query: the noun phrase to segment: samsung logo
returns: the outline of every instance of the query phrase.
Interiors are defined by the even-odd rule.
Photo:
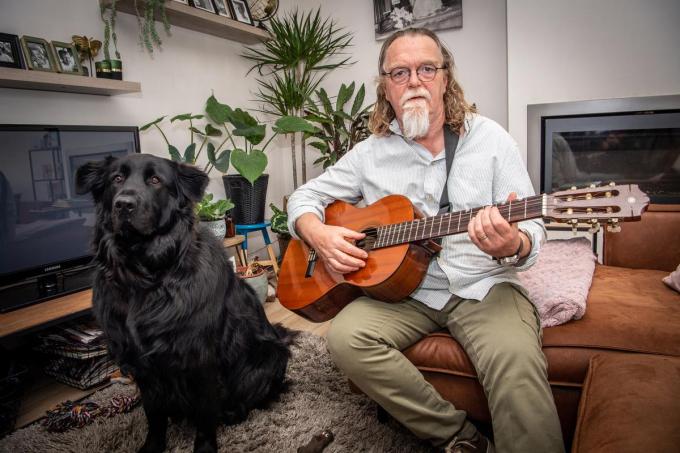
[[[61,267],[61,265],[52,265],[54,266],[49,266],[44,268],[44,272],[48,272],[60,269]]]

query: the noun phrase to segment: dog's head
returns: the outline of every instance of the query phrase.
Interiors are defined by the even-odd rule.
[[[114,233],[123,234],[130,233],[145,236],[151,235],[176,221],[175,215],[182,212],[190,214],[195,202],[200,201],[208,182],[208,176],[197,168],[147,154],[137,154],[119,158],[110,157],[100,162],[90,162],[77,169],[76,176],[76,190],[79,195],[90,192],[99,208],[110,215],[111,227]]]

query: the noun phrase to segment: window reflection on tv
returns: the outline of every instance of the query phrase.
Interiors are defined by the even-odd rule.
[[[11,281],[11,276],[24,272],[39,274],[48,271],[50,267],[61,268],[74,260],[90,259],[91,253],[91,241],[95,217],[94,206],[90,197],[75,194],[75,173],[78,167],[86,162],[102,160],[109,156],[121,156],[139,151],[137,129],[132,127],[24,126],[0,125],[0,277],[4,285]]]

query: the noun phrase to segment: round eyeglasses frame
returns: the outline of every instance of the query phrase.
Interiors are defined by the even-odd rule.
[[[447,69],[447,64],[440,67],[430,64],[422,64],[416,69],[416,73],[419,80],[423,82],[429,82],[435,79],[438,70]],[[412,72],[410,68],[404,67],[397,67],[388,72],[382,72],[381,75],[388,77],[396,84],[399,85],[405,84],[410,78]]]

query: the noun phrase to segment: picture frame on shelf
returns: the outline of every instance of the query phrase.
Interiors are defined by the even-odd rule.
[[[57,67],[50,43],[44,39],[24,35],[20,38],[21,46],[22,47],[26,64],[29,69],[48,72],[57,72]]]
[[[193,7],[212,13],[216,13],[215,7],[212,2],[212,0],[191,0],[191,3]]]
[[[214,5],[216,9],[216,11],[218,15],[232,19],[234,18],[232,14],[228,4],[228,0],[213,0]]]
[[[73,43],[69,43],[57,41],[52,41],[52,45],[59,72],[67,74],[84,75],[84,73],[79,57],[74,44]]]
[[[26,65],[23,57],[23,53],[20,45],[19,36],[11,34],[0,33],[0,67],[4,67],[20,69],[26,69]]]
[[[249,7],[245,0],[228,0],[230,4],[234,19],[245,24],[254,25]]]

